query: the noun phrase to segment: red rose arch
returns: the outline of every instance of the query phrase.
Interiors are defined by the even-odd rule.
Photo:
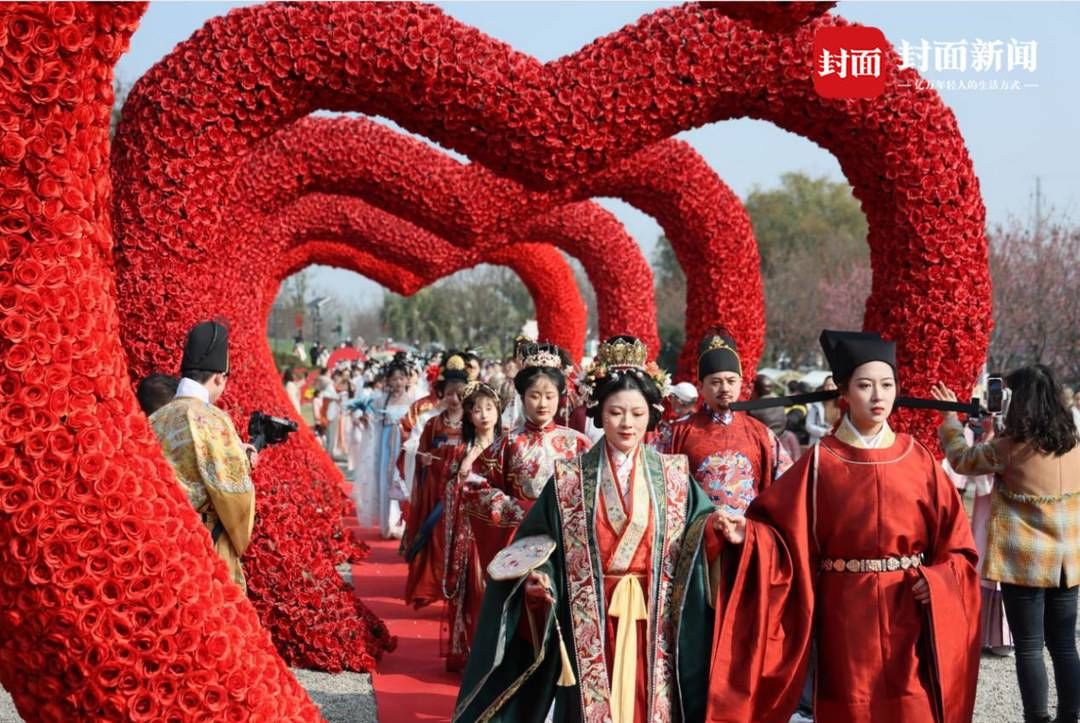
[[[550,245],[523,244],[495,249],[483,257],[471,256],[435,236],[353,198],[311,193],[271,217],[259,244],[241,249],[215,278],[224,285],[201,296],[229,321],[234,332],[229,342],[234,361],[224,405],[237,419],[246,419],[255,409],[288,417],[293,411],[277,378],[265,335],[267,315],[283,278],[310,263],[328,263],[361,272],[400,293],[412,293],[435,280],[482,260],[515,268],[535,298],[540,328],[554,331],[559,342],[580,350],[585,334],[585,311],[571,268]],[[353,593],[338,577],[333,567],[345,557],[356,560],[355,550],[326,542],[348,541],[340,523],[343,507],[339,473],[306,427],[297,438],[264,454],[256,473],[258,520],[256,534],[245,558],[251,599],[287,662],[324,669],[368,669],[386,642],[385,629],[354,601]]]
[[[243,294],[260,295],[267,306],[257,303],[252,325],[239,325],[251,340],[239,344],[254,351],[262,347],[271,372],[274,368],[266,342],[265,321],[282,280],[298,269],[296,258],[306,258],[305,247],[311,243],[331,242],[352,244],[359,253],[355,256],[336,254],[337,259],[357,261],[356,267],[342,266],[377,280],[395,293],[409,295],[446,276],[481,263],[507,266],[519,276],[533,298],[540,335],[580,356],[586,336],[586,311],[572,268],[555,248],[547,244],[522,242],[475,252],[456,247],[439,237],[361,201],[347,196],[313,193],[299,199],[268,219],[261,245],[249,249],[243,267],[259,271],[236,282]],[[273,400],[288,405],[279,383],[264,386],[267,392],[253,391],[265,377],[253,375],[251,388],[245,387],[243,397],[256,398],[255,405]],[[249,307],[238,303],[236,313],[245,315]]]
[[[4,207],[0,237],[0,438],[0,679],[26,720],[319,720],[319,714],[276,653],[250,604],[227,576],[189,503],[177,486],[130,388],[120,343],[112,276],[108,136],[112,100],[112,69],[146,7],[142,4],[42,4],[2,7],[0,26],[0,202]]]
[[[688,276],[687,342],[680,365],[683,374],[694,373],[697,342],[709,325],[723,324],[737,336],[748,374],[755,369],[764,343],[764,314],[758,252],[749,219],[739,199],[691,147],[675,139],[658,143],[590,178],[586,186],[571,193],[533,193],[477,164],[462,164],[426,144],[363,118],[307,117],[269,137],[243,160],[236,193],[262,211],[269,210],[306,191],[329,191],[355,195],[465,247],[491,247],[522,237],[550,240],[583,262],[600,300],[600,335],[631,332],[645,339],[655,352],[651,295],[644,281],[648,267],[633,241],[613,230],[605,240],[597,237],[600,229],[612,226],[605,213],[593,211],[600,227],[548,239],[541,232],[566,216],[539,216],[554,203],[597,196],[619,197],[659,220]],[[617,277],[607,270],[614,264],[619,270]]]
[[[169,255],[155,260],[196,275],[227,267],[229,252],[216,242],[231,230],[236,163],[262,140],[318,108],[384,115],[537,190],[575,194],[627,156],[687,128],[735,117],[763,118],[834,152],[867,214],[874,278],[865,323],[898,341],[906,391],[922,394],[935,378],[966,389],[983,361],[989,336],[990,304],[983,208],[976,178],[953,115],[911,68],[891,74],[883,94],[872,100],[824,100],[812,90],[812,38],[816,28],[847,24],[831,15],[771,34],[713,9],[690,5],[660,10],[559,60],[544,65],[426,6],[400,4],[310,4],[243,8],[213,22],[143,77],[126,108],[116,160],[118,229],[123,246],[113,263],[126,272],[137,265],[138,250],[163,239]],[[144,6],[59,4],[5,6],[0,25],[0,205],[0,321],[5,333],[0,345],[0,530],[6,542],[0,562],[0,679],[25,717],[41,720],[175,718],[311,720],[318,714],[280,661],[249,604],[229,582],[194,514],[174,484],[126,381],[113,288],[106,151],[112,68]],[[910,415],[900,419],[926,440],[932,435],[932,419]],[[188,299],[148,288],[165,314]],[[378,650],[374,641],[356,641],[364,650]]]

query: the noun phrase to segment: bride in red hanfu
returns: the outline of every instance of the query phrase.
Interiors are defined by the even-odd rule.
[[[786,723],[796,706],[808,665],[811,637],[816,641],[815,719],[828,723],[967,723],[972,719],[980,652],[977,556],[962,502],[930,451],[908,434],[895,433],[887,423],[897,395],[895,346],[874,333],[825,332],[820,340],[848,410],[835,430],[753,502],[744,518],[725,515],[720,527],[725,539],[719,574],[708,702],[707,721],[738,723]]]

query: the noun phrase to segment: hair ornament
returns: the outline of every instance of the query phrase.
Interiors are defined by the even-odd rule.
[[[593,361],[584,374],[583,384],[588,391],[591,407],[595,404],[593,398],[596,388],[605,381],[618,379],[621,374],[628,373],[635,375],[639,379],[644,379],[644,375],[648,375],[657,386],[662,397],[666,396],[671,377],[654,362],[647,362],[648,352],[646,345],[640,340],[617,338],[601,344]]]
[[[562,361],[557,348],[549,344],[527,344],[522,351],[522,368],[553,368],[561,371],[563,367]]]
[[[462,402],[480,393],[485,393],[493,397],[497,400],[501,399],[498,392],[492,387],[486,383],[478,380],[474,380],[467,383],[463,389],[461,395]]]

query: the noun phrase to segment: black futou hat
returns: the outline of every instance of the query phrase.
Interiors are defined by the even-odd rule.
[[[732,337],[724,331],[716,330],[706,335],[699,346],[698,375],[699,379],[703,379],[708,376],[720,372],[731,372],[742,375],[741,360],[739,356],[736,343]]]
[[[194,371],[205,371],[225,374],[229,370],[228,357],[228,329],[223,324],[213,321],[206,321],[198,324],[189,331],[185,344],[181,365],[181,372]]]
[[[837,384],[845,383],[860,365],[873,361],[881,361],[888,364],[897,373],[895,342],[885,340],[876,332],[861,332],[824,330],[820,336],[820,343]],[[822,401],[840,396],[839,390],[829,390],[775,398],[771,397],[731,403],[731,409],[741,411],[787,406]],[[896,396],[895,406],[922,409],[961,412],[969,415],[978,414],[979,406],[976,398],[970,404],[959,402],[947,402],[915,397]]]
[[[819,340],[835,380],[839,383],[847,381],[858,366],[873,361],[880,361],[888,364],[896,373],[896,347],[895,342],[885,340],[876,332],[863,332],[824,330],[821,334]]]

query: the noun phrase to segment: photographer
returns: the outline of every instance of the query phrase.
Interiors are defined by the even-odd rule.
[[[1015,370],[1005,380],[1012,394],[1000,437],[969,447],[955,412],[946,413],[940,430],[941,444],[953,468],[962,475],[995,474],[982,577],[1001,582],[1006,615],[1015,643],[1017,672],[1026,721],[1049,721],[1047,676],[1042,653],[1045,641],[1054,664],[1058,703],[1056,722],[1077,721],[1080,710],[1080,662],[1076,646],[1077,594],[1080,581],[1080,445],[1069,413],[1062,402],[1062,393],[1050,370],[1041,364]],[[956,401],[956,395],[940,382],[931,389],[935,400]]]
[[[229,372],[227,328],[220,323],[210,321],[197,324],[187,335],[181,365],[181,379],[174,399],[151,415],[149,421],[178,480],[211,536],[214,548],[228,566],[231,578],[246,592],[246,583],[239,559],[250,543],[255,513],[255,497],[250,475],[258,458],[256,448],[242,443],[228,414],[214,405],[224,392]]]

